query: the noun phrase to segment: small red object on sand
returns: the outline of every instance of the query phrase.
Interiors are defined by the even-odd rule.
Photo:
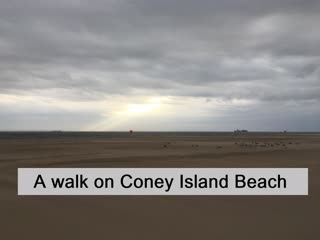
[[[133,130],[130,130],[129,133],[132,134],[133,134]]]

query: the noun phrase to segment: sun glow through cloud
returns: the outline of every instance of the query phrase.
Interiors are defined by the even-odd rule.
[[[132,115],[133,114],[139,114],[153,111],[160,106],[161,102],[161,99],[159,98],[150,98],[146,103],[140,104],[128,104],[128,106],[126,111],[124,114]]]

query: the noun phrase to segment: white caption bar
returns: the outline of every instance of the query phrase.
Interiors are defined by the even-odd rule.
[[[18,195],[308,195],[308,168],[18,168]]]

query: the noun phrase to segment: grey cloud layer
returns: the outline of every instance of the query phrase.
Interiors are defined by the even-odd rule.
[[[320,1],[314,0],[226,0],[222,1],[206,0],[195,1],[191,0],[115,0],[103,1],[99,0],[83,1],[30,1],[0,0],[0,93],[13,93],[19,91],[38,91],[52,89],[61,89],[83,94],[83,98],[99,98],[109,94],[137,94],[146,93],[226,98],[242,98],[266,101],[295,100],[293,101],[320,100],[320,31],[317,26],[320,21]]]

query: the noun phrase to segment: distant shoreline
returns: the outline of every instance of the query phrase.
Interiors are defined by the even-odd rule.
[[[0,138],[4,139],[11,138],[22,138],[29,137],[40,138],[63,137],[83,137],[87,138],[94,137],[105,138],[112,137],[181,137],[195,137],[208,136],[206,137],[215,136],[224,136],[245,137],[267,135],[289,136],[300,135],[298,136],[307,135],[319,135],[320,132],[281,132],[261,131],[240,133],[236,133],[232,131],[227,132],[225,131],[214,131],[210,132],[194,131],[184,131],[186,132],[178,131],[138,131],[131,134],[125,131],[0,131]]]

